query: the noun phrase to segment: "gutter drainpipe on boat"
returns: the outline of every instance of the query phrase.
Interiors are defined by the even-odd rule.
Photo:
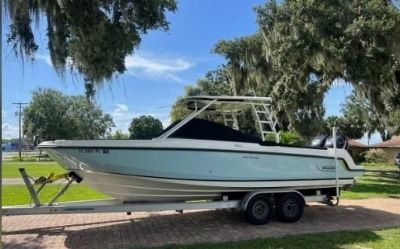
[[[336,203],[333,205],[335,206],[339,204],[340,194],[339,184],[338,167],[337,150],[337,139],[336,141],[337,135],[337,127],[332,127],[333,137],[334,158],[335,164],[335,172],[336,190]]]

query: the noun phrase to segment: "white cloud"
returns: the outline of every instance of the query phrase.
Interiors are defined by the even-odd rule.
[[[117,104],[117,109],[116,107],[112,113],[113,116],[119,116],[117,117],[123,116],[128,113],[128,109],[127,105],[123,104]]]
[[[194,63],[184,58],[180,57],[175,57],[163,55],[155,55],[151,53],[136,53],[136,54],[127,56],[125,60],[125,64],[129,74],[134,75],[132,76],[160,80],[166,80],[178,82],[182,82],[184,80],[179,77],[179,73],[187,70],[193,67]]]
[[[162,120],[162,123],[164,129],[170,125],[171,123],[171,118],[170,117],[166,118],[163,122]]]
[[[116,108],[111,112],[109,113],[113,118],[113,120],[116,126],[114,129],[115,130],[121,130],[125,132],[127,132],[128,131],[129,123],[132,118],[130,112],[129,114],[129,109],[127,105],[123,104],[116,104]]]
[[[2,137],[6,139],[14,138],[18,137],[18,133],[19,129],[18,130],[18,125],[16,125],[8,123],[3,123],[2,126]]]
[[[126,56],[125,61],[125,65],[127,69],[126,73],[134,76],[138,78],[145,78],[155,80],[162,80],[178,82],[182,82],[184,81],[179,75],[179,73],[183,72],[193,67],[195,63],[184,58],[183,57],[167,55],[157,55],[150,53],[137,52],[136,54]],[[44,62],[50,66],[53,67],[50,55],[46,54],[38,54],[35,58]],[[66,62],[68,67],[72,65],[71,58],[67,58]]]
[[[50,55],[46,54],[48,55],[43,54],[39,54],[35,56],[36,59],[41,60],[45,62],[50,66],[52,67],[52,64]]]

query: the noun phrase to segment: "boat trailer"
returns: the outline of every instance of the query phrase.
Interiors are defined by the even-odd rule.
[[[263,195],[284,194],[286,193],[300,195],[305,205],[307,202],[317,202],[326,203],[330,201],[328,197],[317,190],[315,195],[311,195],[303,196],[300,192],[290,189],[263,189],[247,193],[244,198],[236,200],[228,200],[228,196],[224,195],[220,201],[202,201],[180,202],[166,202],[152,203],[148,202],[134,203],[127,203],[114,199],[110,199],[86,201],[76,201],[56,203],[57,199],[64,194],[74,181],[79,183],[83,180],[79,176],[72,172],[59,175],[50,174],[48,177],[41,177],[34,179],[27,174],[24,168],[20,168],[19,170],[22,177],[33,201],[33,205],[4,206],[2,210],[2,215],[23,215],[46,214],[60,214],[83,213],[101,213],[124,212],[129,215],[133,212],[146,211],[160,211],[175,210],[179,212],[186,210],[213,209],[236,209],[246,211],[254,198]],[[44,188],[47,184],[51,184],[62,179],[68,180],[65,186],[58,191],[49,203],[44,204],[40,202],[38,195]]]
[[[19,169],[21,175],[32,199],[35,204],[31,205],[7,206],[2,208],[2,215],[22,215],[45,214],[97,213],[126,212],[129,216],[132,212],[147,211],[160,211],[175,210],[179,212],[186,210],[213,209],[236,209],[244,211],[250,222],[257,225],[266,223],[270,218],[274,205],[279,219],[286,222],[295,222],[302,216],[304,206],[309,202],[318,202],[334,206],[339,205],[340,193],[338,178],[336,147],[336,143],[334,143],[335,175],[335,188],[336,196],[331,196],[336,198],[336,203],[333,203],[331,197],[321,193],[321,190],[315,190],[315,193],[311,195],[304,195],[299,191],[292,189],[261,189],[246,193],[243,199],[229,200],[227,195],[222,195],[222,200],[214,201],[169,202],[151,203],[126,203],[116,199],[112,199],[89,201],[76,201],[60,203],[56,203],[57,199],[66,192],[73,182],[81,183],[82,178],[73,172],[66,173],[59,175],[52,173],[47,177],[42,176],[35,180],[27,174],[24,168]],[[50,202],[46,204],[42,204],[39,199],[39,194],[47,184],[51,184],[62,179],[67,179],[66,185],[57,192]],[[282,199],[286,199],[287,203],[298,203],[296,208],[302,211],[294,217],[286,216],[285,212],[290,210],[281,211],[285,208]],[[334,126],[333,131],[334,142],[336,140],[336,129]],[[271,200],[274,195],[279,196],[274,203]],[[34,185],[40,186],[35,189]]]

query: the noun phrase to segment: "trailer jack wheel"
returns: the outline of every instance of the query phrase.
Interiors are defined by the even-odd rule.
[[[271,200],[267,196],[261,195],[255,195],[249,202],[246,208],[245,213],[245,214],[247,218],[251,223],[256,225],[260,225],[268,223],[271,217],[273,209],[272,208]]]

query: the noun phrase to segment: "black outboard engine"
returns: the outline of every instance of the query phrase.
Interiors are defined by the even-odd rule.
[[[337,134],[336,137],[336,145],[338,149],[343,149],[347,150],[349,149],[349,145],[346,137],[342,134]],[[333,142],[333,138],[334,137],[330,136],[326,139],[324,146],[324,147],[329,148],[333,148],[334,146]]]
[[[319,135],[313,138],[310,146],[312,147],[321,148],[333,148],[333,137],[328,135]],[[337,143],[336,144],[338,149],[344,149],[348,150],[349,147],[347,139],[343,134],[338,134],[336,135],[336,139]]]
[[[329,136],[327,135],[317,135],[319,136],[314,137],[311,142],[311,147],[322,148],[324,147],[326,140]]]

